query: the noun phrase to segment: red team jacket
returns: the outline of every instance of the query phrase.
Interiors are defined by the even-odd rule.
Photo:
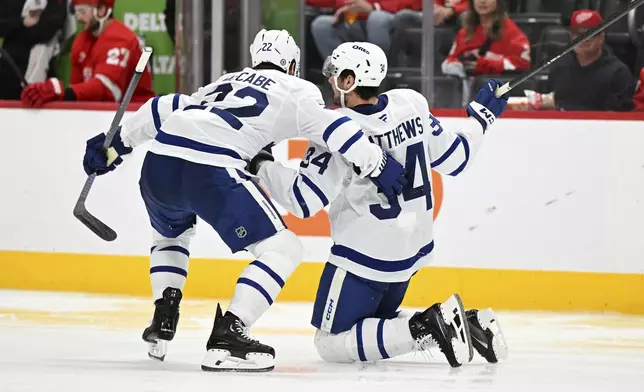
[[[506,18],[503,27],[503,34],[500,40],[494,41],[491,45],[485,56],[479,58],[475,70],[475,74],[499,74],[505,71],[522,71],[530,68],[530,45],[526,36],[514,22],[510,18]],[[466,40],[466,31],[464,28],[460,29],[456,37],[452,48],[445,62],[460,62],[459,57],[474,53],[478,54],[478,50],[485,42],[488,38],[483,31],[483,27],[479,24],[470,40]]]
[[[642,68],[639,75],[639,80],[638,84],[637,89],[634,96],[634,110],[639,111],[644,111],[644,68]]]
[[[71,51],[71,61],[72,67],[70,81],[70,86],[76,94],[77,101],[113,101],[120,102],[134,73],[135,67],[142,52],[137,36],[119,20],[113,20],[97,37],[85,31],[80,32],[75,39]],[[152,86],[152,78],[148,67],[142,75],[136,90],[133,95],[132,102],[144,102],[155,96]]]

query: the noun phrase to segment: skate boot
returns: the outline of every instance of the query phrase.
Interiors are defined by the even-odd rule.
[[[410,330],[419,350],[423,351],[437,345],[445,356],[452,367],[458,367],[472,359],[473,355],[473,350],[463,307],[460,297],[456,293],[442,304],[437,303],[423,312],[415,315],[409,321]]]
[[[202,370],[216,372],[266,372],[274,369],[274,360],[275,354],[274,349],[251,338],[248,333],[248,329],[238,317],[228,311],[224,316],[218,303],[212,332],[207,343],[207,353],[202,363]]]
[[[179,307],[182,296],[181,290],[169,287],[163,291],[163,297],[155,301],[155,310],[153,318],[149,327],[144,330],[142,337],[148,344],[148,356],[153,359],[163,361],[167,352],[167,342],[172,340],[175,334],[179,318]]]
[[[480,311],[476,309],[466,310],[466,315],[472,339],[472,343],[477,352],[490,363],[495,363],[508,357],[508,349],[506,341],[497,317],[490,308]]]

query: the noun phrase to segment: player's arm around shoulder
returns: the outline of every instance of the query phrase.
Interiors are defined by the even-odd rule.
[[[428,136],[428,146],[431,164],[431,168],[442,174],[456,176],[462,173],[468,168],[481,147],[484,135],[489,128],[503,112],[507,104],[507,95],[500,98],[495,97],[495,90],[503,84],[499,81],[491,80],[477,94],[474,99],[466,108],[468,118],[455,130],[445,130],[438,119],[427,110],[428,114],[425,120],[431,132]]]
[[[326,146],[310,143],[309,147],[303,157],[298,169],[294,169],[273,161],[271,156],[261,152],[249,165],[249,172],[258,176],[261,185],[266,188],[271,197],[291,213],[296,216],[303,219],[313,216],[333,201],[340,194],[345,178],[349,176],[349,167],[338,153],[331,153]],[[256,159],[263,155],[263,162],[257,162]]]

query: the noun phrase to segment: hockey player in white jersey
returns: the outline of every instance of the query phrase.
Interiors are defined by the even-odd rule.
[[[270,306],[302,258],[302,246],[295,234],[290,231],[269,199],[244,170],[248,161],[264,146],[293,137],[304,137],[337,153],[360,168],[367,178],[392,197],[401,192],[405,180],[402,166],[364,136],[358,124],[338,112],[324,109],[321,93],[313,84],[296,77],[299,66],[299,49],[286,30],[261,30],[250,47],[253,66],[224,76],[190,96],[178,94],[157,97],[149,101],[124,123],[107,154],[100,151],[105,135],[101,134],[88,141],[84,162],[86,173],[103,174],[114,169],[124,155],[143,142],[151,141],[141,172],[140,188],[153,228],[150,275],[155,307],[153,320],[142,336],[149,345],[150,357],[163,360],[167,342],[173,339],[177,327],[182,290],[188,273],[189,245],[198,216],[213,227],[233,253],[246,249],[255,257],[238,279],[228,311],[224,315],[218,306],[202,369],[209,371],[268,371],[274,367],[274,349],[251,338],[247,330]],[[213,286],[219,277],[213,276]]]
[[[372,361],[427,349],[436,343],[454,368],[472,359],[471,337],[476,350],[489,361],[494,362],[506,355],[505,340],[492,310],[465,312],[459,297],[455,294],[442,304],[438,303],[419,314],[404,314],[398,310],[413,274],[431,262],[434,247],[433,230],[432,168],[445,175],[457,176],[468,168],[479,149],[485,132],[505,109],[507,97],[495,98],[494,92],[501,82],[490,81],[467,107],[469,119],[456,133],[445,130],[429,111],[426,99],[414,90],[400,89],[378,95],[377,90],[386,74],[387,60],[381,49],[371,43],[356,42],[341,44],[326,61],[324,70],[334,91],[337,103],[344,107],[338,111],[357,121],[371,140],[405,164],[407,182],[401,195],[391,198],[384,196],[371,184],[356,174],[356,170],[339,155],[322,144],[311,142],[298,171],[274,162],[270,154],[262,152],[252,159],[249,169],[277,202],[298,217],[306,218],[330,204],[329,216],[334,245],[321,277],[311,322],[317,329],[315,344],[322,359],[335,362]]]

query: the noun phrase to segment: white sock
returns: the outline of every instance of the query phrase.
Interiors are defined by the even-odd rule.
[[[150,277],[153,295],[153,301],[162,298],[163,292],[167,287],[177,288],[183,290],[187,276],[189,261],[189,253],[188,248],[190,239],[194,233],[194,229],[190,229],[176,238],[167,238],[155,231],[153,245],[151,249],[150,264]]]
[[[258,258],[245,268],[238,279],[228,311],[239,317],[244,324],[249,327],[255,323],[269,308],[278,296],[285,283],[301,260],[303,250],[301,244],[295,235],[286,229],[259,243],[253,245],[248,249]]]
[[[360,321],[349,330],[338,334],[332,334],[320,331],[316,332],[315,343],[320,355],[325,361],[338,362],[374,361],[398,356],[416,351],[416,345],[409,329],[409,318],[399,318],[390,319],[379,319],[371,318]]]

